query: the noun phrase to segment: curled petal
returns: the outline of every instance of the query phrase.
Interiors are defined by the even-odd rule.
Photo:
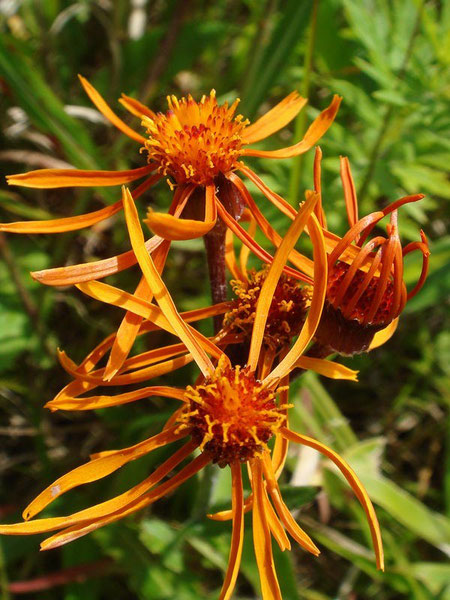
[[[368,350],[370,351],[382,345],[388,341],[392,337],[396,330],[398,326],[399,319],[398,317],[392,321],[388,326],[381,330],[375,333],[374,337],[370,345]]]
[[[300,111],[305,105],[307,100],[294,91],[256,121],[252,124],[246,127],[242,135],[245,144],[250,144],[266,138],[287,125]]]
[[[318,441],[306,436],[301,435],[283,427],[279,432],[287,439],[293,442],[311,447],[315,449],[327,457],[336,465],[347,480],[365,511],[368,521],[375,550],[378,569],[384,570],[384,556],[380,528],[373,505],[364,487],[355,473],[344,459],[331,449]]]
[[[273,151],[265,151],[246,149],[242,150],[242,155],[277,159],[294,157],[307,151],[324,135],[333,122],[339,108],[342,99],[336,94],[328,108],[321,112],[319,116],[315,119],[306,132],[302,140],[293,146]]]

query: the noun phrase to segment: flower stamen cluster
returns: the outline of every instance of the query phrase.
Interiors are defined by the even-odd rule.
[[[261,455],[264,450],[268,450],[267,443],[286,421],[286,415],[283,411],[288,407],[277,405],[275,392],[262,385],[248,367],[232,367],[222,359],[212,377],[200,385],[187,387],[185,395],[186,407],[180,419],[182,426],[190,428],[192,438],[201,450],[210,454],[213,462],[223,467],[237,460],[243,462]]]
[[[309,289],[283,273],[278,282],[274,292],[269,310],[264,336],[264,342],[265,346],[275,351],[287,345],[300,331],[305,320],[309,301]],[[230,282],[236,296],[232,308],[224,315],[223,328],[234,333],[244,333],[246,340],[251,339],[257,303],[261,289],[267,275],[267,268],[259,271],[253,270],[247,273],[248,279],[244,280],[237,279]]]
[[[236,166],[243,142],[242,134],[249,121],[244,119],[242,115],[233,116],[240,99],[235,100],[231,106],[226,103],[218,105],[215,92],[213,89],[208,96],[203,96],[199,103],[190,96],[178,100],[175,96],[167,97],[169,108],[166,114],[158,113],[152,118],[144,115],[142,123],[147,129],[149,139],[145,143],[144,149],[148,152],[148,161],[158,163],[158,172],[165,176],[173,177],[177,184],[188,183],[203,185],[212,182],[219,173],[229,172]]]

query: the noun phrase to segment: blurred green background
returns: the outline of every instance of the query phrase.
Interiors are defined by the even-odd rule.
[[[450,599],[450,472],[449,420],[450,360],[449,306],[450,286],[449,183],[450,146],[450,2],[410,0],[207,0],[150,1],[1,1],[0,8],[1,163],[4,174],[67,164],[80,168],[124,169],[143,164],[134,143],[106,123],[84,95],[76,75],[83,73],[127,121],[116,100],[122,91],[156,108],[164,111],[166,93],[199,95],[215,87],[220,101],[241,97],[240,112],[252,120],[295,88],[310,99],[308,107],[292,125],[263,143],[267,149],[291,144],[336,92],[344,98],[337,120],[322,141],[324,202],[331,230],[345,232],[345,210],[339,178],[339,154],[350,157],[363,215],[405,194],[423,192],[427,198],[400,211],[400,227],[404,242],[419,238],[420,227],[428,234],[432,252],[430,274],[424,290],[407,306],[395,337],[381,349],[345,362],[360,370],[360,383],[330,382],[308,374],[295,383],[292,426],[329,444],[351,462],[375,503],[381,523],[387,558],[387,573],[376,573],[368,531],[361,508],[331,466],[306,450],[290,455],[283,482],[289,507],[302,508],[297,518],[323,549],[320,558],[309,557],[295,544],[291,553],[274,552],[284,599]],[[32,282],[28,271],[112,256],[130,247],[121,215],[88,230],[52,236],[0,236],[0,515],[3,520],[17,520],[24,505],[48,483],[85,460],[92,451],[129,445],[156,432],[174,408],[167,400],[142,402],[89,414],[49,413],[41,408],[68,380],[55,357],[56,346],[64,348],[76,361],[120,323],[121,311],[89,300],[74,289],[49,289]],[[49,553],[38,553],[39,536],[0,539],[0,599],[5,600],[29,589],[35,598],[181,600],[218,597],[228,554],[231,527],[196,515],[204,499],[195,479],[149,511]],[[95,210],[118,199],[118,190],[29,190],[1,185],[0,220],[44,219]],[[175,244],[167,263],[166,280],[180,307],[185,310],[210,303],[202,240]],[[143,478],[167,453],[164,449],[130,465],[117,476],[64,496],[48,514],[66,514],[111,496]],[[312,151],[300,159],[277,161],[252,159],[252,165],[271,187],[294,203],[312,183]],[[242,600],[260,597],[249,527],[235,597]],[[211,505],[223,507],[229,502],[228,471],[218,475]],[[169,191],[163,182],[146,197],[147,204],[167,208]],[[287,221],[252,189],[272,224],[283,232]],[[138,279],[136,269],[109,280],[131,290]],[[406,279],[411,286],[420,269],[420,258],[407,259]],[[187,372],[180,371],[170,381],[182,386]]]

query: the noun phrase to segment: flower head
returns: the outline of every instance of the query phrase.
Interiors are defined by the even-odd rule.
[[[172,188],[176,187],[174,198],[167,214],[149,211],[147,222],[156,235],[148,244],[158,244],[158,237],[170,240],[190,239],[203,236],[213,228],[219,215],[227,224],[236,222],[246,201],[235,185],[237,170],[254,182],[272,203],[279,204],[278,197],[241,161],[247,156],[274,158],[288,158],[306,152],[323,136],[334,120],[341,100],[336,95],[328,108],[323,111],[310,126],[302,140],[292,146],[274,151],[255,150],[246,146],[266,138],[288,124],[307,102],[294,91],[252,125],[240,115],[234,116],[238,99],[231,106],[218,104],[214,91],[197,102],[190,96],[178,99],[174,96],[167,97],[169,108],[166,114],[154,112],[133,98],[122,95],[121,104],[141,121],[147,135],[136,132],[114,113],[101,96],[87,80],[80,76],[80,80],[86,92],[99,111],[121,131],[140,145],[150,164],[132,170],[120,171],[85,171],[74,169],[46,169],[8,176],[8,184],[39,188],[53,188],[87,186],[115,186],[146,178],[131,194],[135,201],[163,177],[167,177]],[[119,199],[115,204],[88,214],[46,221],[36,221],[1,224],[0,230],[18,233],[54,233],[75,230],[95,224],[122,210],[122,203]],[[79,265],[64,272],[52,269],[34,274],[38,280],[49,285],[77,283],[119,271],[135,263],[132,255],[113,257],[107,262]]]
[[[429,248],[424,231],[420,232],[421,240],[407,245],[403,248],[400,240],[398,222],[398,210],[402,205],[420,200],[424,196],[419,194],[402,198],[392,203],[385,208],[358,219],[358,206],[349,164],[347,158],[341,158],[341,173],[350,227],[342,239],[328,234],[331,243],[328,259],[328,281],[325,305],[320,323],[315,335],[317,342],[333,351],[350,355],[368,350],[376,333],[381,332],[377,342],[388,339],[395,329],[397,320],[407,303],[422,287],[428,271]],[[403,257],[415,250],[421,252],[423,257],[422,271],[416,285],[408,293],[403,278]],[[387,236],[368,237],[379,222],[389,214],[389,222],[386,227]],[[323,211],[320,218],[325,222]],[[321,160],[318,152],[316,161]]]
[[[158,113],[152,117],[144,116],[142,123],[149,137],[144,146],[148,154],[148,162],[157,164],[159,173],[173,178],[177,184],[190,183],[205,185],[211,182],[221,173],[227,173],[236,168],[244,140],[244,131],[249,122],[240,115],[233,116],[239,102],[238,98],[229,108],[227,103],[219,106],[214,89],[208,96],[203,96],[198,104],[190,95],[179,100],[174,96],[167,97],[169,108],[166,114]]]

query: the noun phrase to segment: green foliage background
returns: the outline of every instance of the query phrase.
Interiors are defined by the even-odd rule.
[[[297,137],[336,92],[345,97],[336,121],[323,140],[324,199],[331,230],[345,231],[344,203],[338,174],[340,153],[351,159],[362,215],[404,194],[423,192],[427,198],[401,211],[400,224],[404,241],[417,240],[420,227],[429,235],[432,252],[430,275],[423,291],[407,306],[396,335],[385,347],[347,362],[360,370],[360,384],[320,380],[308,373],[295,387],[292,426],[317,437],[343,454],[359,474],[378,509],[387,555],[387,573],[376,573],[368,530],[359,505],[328,463],[319,464],[322,477],[291,486],[292,471],[313,458],[291,455],[284,480],[289,507],[302,507],[298,519],[323,548],[318,560],[294,546],[293,553],[275,553],[284,599],[450,599],[450,499],[449,444],[450,335],[449,331],[450,261],[449,211],[450,117],[450,2],[403,0],[180,0],[134,3],[127,1],[24,0],[0,5],[1,162],[4,174],[51,166],[60,160],[79,168],[128,169],[142,164],[134,143],[97,118],[77,81],[76,73],[86,75],[113,106],[122,90],[163,111],[166,93],[202,95],[214,87],[221,101],[241,96],[241,113],[253,119],[295,88],[311,100],[294,124],[262,144],[268,148],[281,147]],[[93,450],[126,446],[157,431],[174,407],[165,399],[87,414],[49,414],[41,408],[67,380],[54,355],[58,345],[77,360],[120,323],[120,311],[89,300],[73,289],[47,289],[31,281],[28,271],[109,256],[130,248],[122,218],[69,235],[0,237],[0,516],[17,521],[23,506],[48,483],[85,460]],[[38,598],[180,600],[218,597],[229,548],[230,525],[210,522],[197,509],[205,503],[200,480],[193,481],[137,519],[115,524],[59,550],[39,554],[37,537],[0,539],[0,599],[13,598],[14,582],[43,577],[50,589],[32,593]],[[117,199],[117,190],[29,190],[1,186],[1,221],[48,218],[94,210]],[[167,282],[182,310],[209,303],[203,247],[199,240],[174,245],[166,270]],[[163,450],[131,465],[116,477],[65,496],[49,514],[66,514],[117,493],[141,478],[166,455]],[[295,203],[312,183],[312,152],[296,161],[252,161],[255,168],[269,185]],[[248,530],[236,599],[259,597],[258,579]],[[53,573],[90,563],[87,581],[54,586]],[[226,469],[217,478],[211,504],[224,507],[229,500],[229,482]],[[170,192],[162,183],[147,197],[147,204],[166,208]],[[272,224],[283,232],[288,224],[253,190]],[[421,265],[413,256],[406,265],[406,279],[411,285]],[[131,290],[137,274],[131,271],[114,280]],[[173,382],[182,386],[187,373],[176,373]]]

